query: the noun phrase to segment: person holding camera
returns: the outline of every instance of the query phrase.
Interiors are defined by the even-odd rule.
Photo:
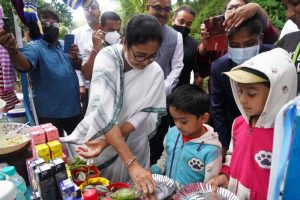
[[[79,86],[75,71],[75,68],[80,69],[82,60],[78,55],[78,47],[74,43],[71,47],[69,54],[63,52],[63,44],[58,41],[59,31],[59,18],[57,14],[47,9],[38,11],[38,15],[41,21],[44,34],[42,39],[36,40],[31,42],[20,51],[18,48],[16,40],[12,33],[8,33],[4,30],[0,31],[0,43],[8,52],[12,65],[17,69],[23,72],[28,72],[32,83],[33,97],[39,123],[51,123],[58,128],[60,136],[63,136],[65,130],[69,134],[73,131],[82,118],[79,97]]]

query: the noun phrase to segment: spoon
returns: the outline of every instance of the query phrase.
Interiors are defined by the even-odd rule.
[[[8,139],[15,138],[17,134],[17,132],[23,128],[25,127],[23,126],[25,126],[30,123],[28,122],[26,123],[18,128],[19,129],[11,130],[7,133],[5,137]]]

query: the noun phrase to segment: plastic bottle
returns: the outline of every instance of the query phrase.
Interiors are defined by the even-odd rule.
[[[13,182],[17,189],[17,195],[16,200],[26,200],[25,196],[26,190],[26,184],[23,178],[17,173],[16,174],[16,170],[14,166],[9,166],[2,169],[3,174],[4,173],[8,176],[8,180],[12,182]]]
[[[0,198],[2,200],[14,200],[16,199],[17,191],[17,190],[15,186],[11,181],[3,180],[4,181],[0,181],[0,188],[3,188],[1,189]]]

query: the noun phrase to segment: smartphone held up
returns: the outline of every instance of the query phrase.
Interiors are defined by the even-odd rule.
[[[10,33],[10,22],[9,18],[5,17],[2,18],[3,24],[3,29],[4,29],[6,33]]]
[[[218,15],[220,16],[215,16],[208,19],[204,20],[204,23],[208,32],[209,32],[210,36],[207,40],[207,50],[210,51],[221,51],[226,50],[227,46],[227,41],[226,32],[224,24],[225,19],[223,15]]]

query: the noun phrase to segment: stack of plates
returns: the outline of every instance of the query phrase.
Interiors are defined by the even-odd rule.
[[[157,197],[158,200],[163,200],[165,199],[174,193],[176,189],[176,186],[175,181],[166,176],[155,174],[152,175],[152,176],[155,181],[157,185],[156,193]]]
[[[218,188],[216,193],[211,191],[213,190],[212,189],[210,185],[203,183],[192,183],[181,188],[179,192],[177,192],[174,198],[176,200],[238,200],[237,196],[230,192],[230,191],[223,188]]]

